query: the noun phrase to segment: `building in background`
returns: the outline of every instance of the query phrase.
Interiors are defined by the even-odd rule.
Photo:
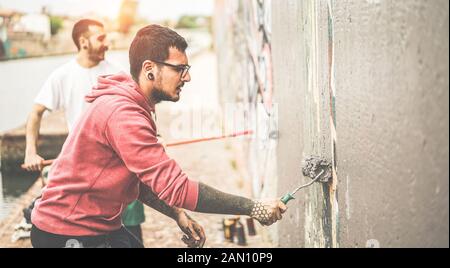
[[[16,11],[8,9],[1,9],[0,7],[0,59],[8,57],[9,47],[10,49],[9,33],[11,30],[12,25],[14,17],[19,15],[20,14]]]
[[[31,36],[35,36],[43,42],[46,43],[50,41],[51,34],[51,30],[50,17],[46,10],[44,6],[41,13],[34,13],[26,14],[22,15],[14,25],[12,29],[15,34],[21,34]]]
[[[8,10],[4,9],[0,10],[0,39],[2,45],[0,49],[4,59],[13,58],[21,58],[38,54],[44,48],[49,44],[51,36],[51,24],[50,15],[47,13],[45,8],[43,8],[41,13],[26,14],[13,10]]]

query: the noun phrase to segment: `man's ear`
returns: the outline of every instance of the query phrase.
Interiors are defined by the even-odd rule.
[[[142,65],[142,70],[146,73],[153,71],[155,67],[155,63],[149,60],[145,60]]]
[[[148,80],[153,81],[155,78],[154,69],[155,65],[154,62],[153,62],[149,60],[145,60],[142,65],[142,67],[141,71]]]
[[[88,43],[89,43],[87,38],[83,36],[82,35],[79,39],[80,49],[82,49],[87,50],[89,46],[88,47]]]

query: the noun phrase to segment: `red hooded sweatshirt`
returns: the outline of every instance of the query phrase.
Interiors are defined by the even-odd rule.
[[[59,235],[82,236],[101,235],[121,228],[121,214],[124,208],[138,197],[140,182],[151,188],[154,193],[170,206],[182,207],[191,210],[196,208],[198,193],[198,183],[189,179],[174,160],[168,157],[162,145],[157,142],[156,127],[151,115],[154,110],[137,84],[125,72],[114,75],[99,77],[98,84],[86,98],[91,104],[80,118],[65,142],[62,149],[49,174],[49,182],[41,197],[36,203],[32,213],[32,223],[41,230]]]

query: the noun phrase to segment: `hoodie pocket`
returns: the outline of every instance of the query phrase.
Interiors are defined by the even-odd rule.
[[[120,220],[123,211],[124,205],[125,204],[121,203],[119,209],[115,209],[116,212],[117,210],[117,213],[113,213],[113,215],[109,217],[105,216],[99,218],[105,221],[112,222],[116,222],[114,221]]]
[[[110,226],[117,225],[121,225],[121,214],[124,208],[124,204],[120,202],[112,202],[110,199],[107,203],[105,200],[94,200],[86,198],[81,198],[76,207],[71,215],[66,218],[68,220],[78,224],[83,223],[96,225],[97,224]]]

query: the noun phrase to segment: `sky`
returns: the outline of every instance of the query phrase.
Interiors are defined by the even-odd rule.
[[[12,9],[28,13],[40,12],[42,6],[47,6],[51,14],[62,15],[71,15],[78,16],[94,12],[101,16],[105,16],[116,19],[122,0],[0,0],[0,8],[5,8]],[[139,0],[138,9],[138,14],[143,17],[151,21],[153,20],[176,19],[180,16],[185,14],[198,15],[212,15],[214,4],[214,0]]]

